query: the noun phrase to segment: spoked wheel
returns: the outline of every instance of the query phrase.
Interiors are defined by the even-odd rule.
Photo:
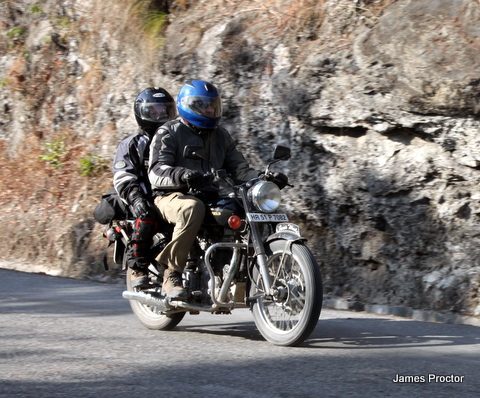
[[[252,302],[252,311],[256,325],[263,337],[268,341],[276,345],[287,346],[293,346],[301,344],[313,331],[318,321],[321,312],[323,295],[322,290],[322,282],[319,268],[310,250],[302,244],[292,243],[290,250],[285,250],[287,242],[283,240],[277,240],[268,244],[267,249],[269,271],[276,293],[272,299],[261,297]],[[254,282],[251,291],[251,297],[263,293],[263,284],[257,267],[253,275]]]
[[[170,330],[179,324],[185,315],[185,312],[179,312],[167,315],[159,313],[157,307],[141,304],[140,302],[133,300],[129,300],[133,312],[142,324],[148,328],[154,330]],[[126,274],[126,283],[128,291],[136,291],[131,285],[131,275],[132,271],[129,267]]]

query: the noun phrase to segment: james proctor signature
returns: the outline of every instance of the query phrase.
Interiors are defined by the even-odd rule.
[[[404,375],[396,374],[392,381],[392,382],[397,383],[463,383],[465,376],[463,375],[453,375],[455,374],[445,375],[430,374],[424,375]]]

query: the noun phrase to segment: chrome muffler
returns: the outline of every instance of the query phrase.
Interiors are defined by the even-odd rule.
[[[164,312],[169,313],[174,312],[179,309],[183,309],[193,311],[199,311],[214,312],[223,309],[229,310],[233,307],[234,303],[228,304],[220,307],[215,304],[211,305],[199,305],[181,301],[172,301],[165,297],[161,298],[150,295],[141,291],[137,292],[127,291],[123,291],[122,297],[129,300],[134,300],[146,305],[156,307],[158,312]]]
[[[122,297],[128,300],[134,300],[139,302],[145,305],[157,307],[159,311],[164,312],[169,311],[172,307],[168,305],[168,302],[166,298],[158,298],[140,291],[139,292],[125,291],[122,293]]]

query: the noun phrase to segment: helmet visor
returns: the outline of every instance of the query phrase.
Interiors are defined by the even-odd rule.
[[[216,119],[222,116],[222,109],[221,98],[217,97],[213,98],[204,96],[188,96],[182,98],[181,101],[182,106],[189,109],[195,113],[201,116],[211,119]]]
[[[156,122],[160,122],[169,120],[170,115],[169,114],[168,104],[164,103],[157,103],[153,102],[149,103],[147,102],[141,104],[139,108],[140,117],[142,120]]]

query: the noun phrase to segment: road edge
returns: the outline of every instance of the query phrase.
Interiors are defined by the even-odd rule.
[[[441,312],[435,311],[414,309],[409,307],[372,304],[365,304],[355,301],[339,298],[329,298],[323,300],[323,307],[338,310],[346,310],[358,312],[364,312],[381,315],[389,315],[421,321],[451,324],[462,324],[480,327],[480,317],[468,316],[450,312]]]

